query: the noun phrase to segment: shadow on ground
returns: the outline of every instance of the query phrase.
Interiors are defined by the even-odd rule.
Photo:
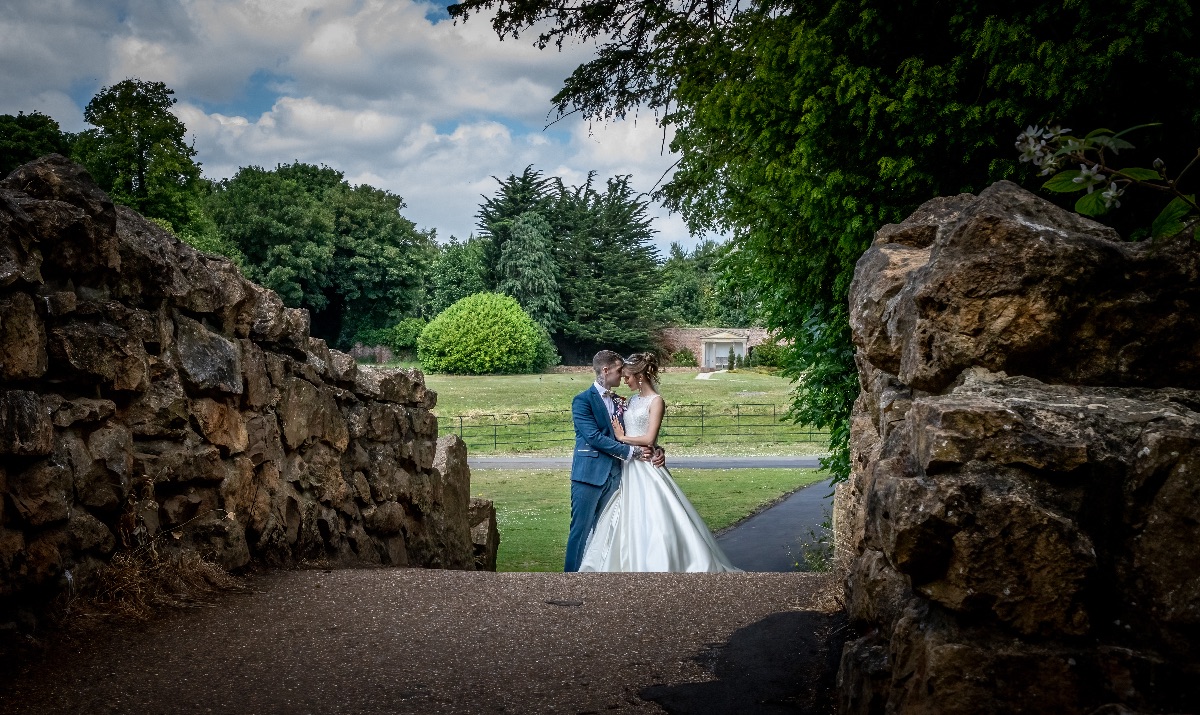
[[[694,659],[716,676],[714,681],[652,686],[640,691],[641,698],[656,702],[670,714],[715,713],[745,714],[802,713],[833,713],[836,707],[835,679],[846,630],[846,616],[841,612],[832,614],[810,611],[795,611],[774,614],[736,631],[726,643],[712,644]]]

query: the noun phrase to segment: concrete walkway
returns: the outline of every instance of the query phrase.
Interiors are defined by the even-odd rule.
[[[215,607],[172,612],[148,623],[80,632],[35,662],[8,663],[0,674],[0,709],[5,713],[325,714],[426,713],[832,713],[834,677],[845,631],[832,577],[812,574],[651,574],[473,573],[415,569],[275,571],[252,579],[250,592],[225,595]]]
[[[682,469],[733,469],[756,468],[818,468],[821,455],[809,456],[758,456],[736,457],[706,456],[672,456],[668,454],[668,467]],[[470,456],[467,461],[472,469],[570,469],[571,457],[523,457],[519,456],[491,457]]]
[[[832,484],[827,480],[798,490],[779,503],[749,518],[718,536],[718,542],[734,565],[746,571],[763,572],[790,572],[804,569],[802,546],[811,542],[832,509]]]

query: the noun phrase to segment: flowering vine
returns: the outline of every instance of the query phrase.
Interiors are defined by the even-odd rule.
[[[1195,194],[1184,194],[1179,188],[1181,179],[1200,159],[1200,150],[1178,174],[1172,177],[1161,159],[1156,159],[1151,169],[1131,167],[1116,168],[1111,160],[1123,149],[1130,149],[1134,146],[1122,137],[1132,131],[1154,125],[1141,125],[1118,133],[1099,128],[1081,138],[1070,135],[1071,128],[1030,126],[1018,135],[1015,146],[1020,153],[1020,160],[1041,168],[1041,176],[1052,176],[1042,187],[1048,190],[1061,193],[1086,191],[1075,203],[1075,211],[1096,218],[1119,206],[1127,188],[1133,185],[1172,196],[1152,225],[1151,236],[1157,238],[1174,235],[1185,229],[1200,213]],[[1078,164],[1078,169],[1064,169],[1065,166]]]

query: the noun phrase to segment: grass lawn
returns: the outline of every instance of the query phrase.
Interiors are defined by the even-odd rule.
[[[803,455],[824,453],[827,443],[826,434],[781,420],[790,402],[791,381],[772,375],[749,371],[714,373],[707,380],[695,380],[696,373],[664,373],[661,390],[668,407],[659,441],[676,455],[718,454],[730,456],[784,454]],[[473,454],[533,453],[566,454],[575,440],[569,409],[572,398],[592,383],[590,373],[505,376],[467,376],[427,375],[426,384],[438,393],[439,432],[460,434]]]
[[[438,404],[434,412],[440,416],[486,414],[537,411],[569,410],[572,398],[591,384],[593,379],[590,373],[516,375],[508,376],[461,376],[432,374],[425,376],[426,385],[438,393]],[[713,373],[709,380],[697,380],[694,373],[663,373],[659,391],[668,405],[700,404],[713,405],[729,405],[740,403],[788,404],[792,384],[789,380],[772,375],[746,371],[730,373]],[[627,395],[628,390],[622,386],[615,391]]]
[[[569,478],[564,470],[472,470],[472,494],[493,500],[496,506],[501,540],[498,557],[498,571],[558,571],[562,569],[569,523]],[[673,476],[712,530],[719,530],[747,516],[760,506],[796,489],[827,478],[827,473],[817,470],[773,469],[698,470],[672,469]]]

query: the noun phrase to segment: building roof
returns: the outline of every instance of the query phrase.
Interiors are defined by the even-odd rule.
[[[727,331],[722,331],[704,336],[700,339],[703,341],[716,341],[739,340],[745,340],[749,338],[748,334],[740,334]]]

